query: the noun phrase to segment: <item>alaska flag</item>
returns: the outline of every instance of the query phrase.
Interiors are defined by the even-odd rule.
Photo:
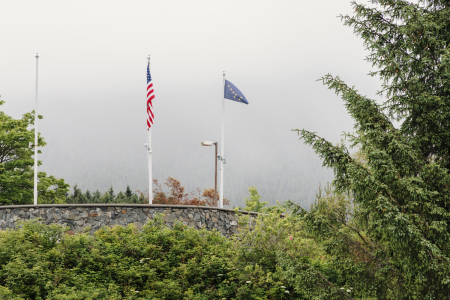
[[[225,79],[224,98],[238,102],[246,104],[250,104],[249,103],[245,97],[239,89],[229,81]]]

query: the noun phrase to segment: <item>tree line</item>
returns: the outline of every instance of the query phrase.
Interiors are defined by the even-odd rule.
[[[97,190],[92,193],[88,190],[84,192],[75,185],[74,185],[72,194],[68,194],[65,201],[69,204],[108,203],[120,203],[141,204],[145,202],[145,198],[137,193],[132,192],[128,185],[124,192],[120,191],[116,194],[112,185],[109,190],[103,193]]]
[[[154,179],[153,182],[156,187],[153,191],[153,204],[184,205],[188,205],[209,206],[214,207],[218,206],[218,195],[215,197],[214,189],[205,189],[202,191],[198,188],[191,192],[187,192],[185,187],[181,185],[180,181],[169,176],[162,185],[158,180]],[[88,189],[84,192],[75,185],[74,185],[72,194],[66,193],[66,203],[71,204],[106,203],[149,204],[149,196],[148,191],[142,191],[138,190],[133,192],[128,184],[124,192],[120,191],[116,194],[112,185],[106,192],[102,193],[97,190],[91,193]],[[224,204],[229,206],[229,200],[224,197]]]

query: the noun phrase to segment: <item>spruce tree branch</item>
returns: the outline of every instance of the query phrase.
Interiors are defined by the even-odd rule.
[[[350,226],[346,223],[342,222],[343,225],[350,229],[358,235],[361,239],[368,247],[372,248],[372,245],[367,242],[365,238],[361,235],[360,231],[356,229],[351,226]]]

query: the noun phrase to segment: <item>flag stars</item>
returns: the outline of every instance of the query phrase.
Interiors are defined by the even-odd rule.
[[[241,102],[247,104],[248,104],[247,100],[246,99],[239,89],[230,83],[231,82],[226,81],[224,87],[224,95],[225,99],[229,99],[237,102]]]

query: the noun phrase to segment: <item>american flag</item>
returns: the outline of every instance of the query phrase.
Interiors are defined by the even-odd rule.
[[[153,124],[154,120],[154,115],[153,110],[152,101],[155,97],[154,92],[152,80],[150,73],[150,66],[148,62],[147,73],[147,125],[149,130]]]

